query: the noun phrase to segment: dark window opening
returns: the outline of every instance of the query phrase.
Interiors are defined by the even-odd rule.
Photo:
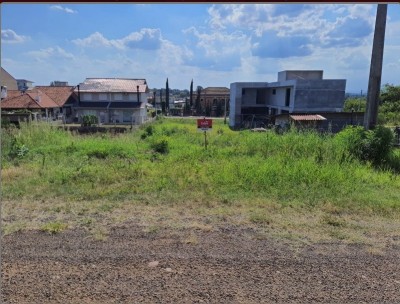
[[[273,89],[272,92],[273,95],[276,95],[276,89]]]
[[[246,89],[244,88],[242,88],[242,96],[245,95],[246,91]]]
[[[290,104],[290,88],[287,88],[286,90],[286,94],[285,105],[287,108]]]
[[[265,104],[265,99],[266,101],[265,94],[266,96],[266,91],[262,89],[257,89],[256,92],[256,104]]]

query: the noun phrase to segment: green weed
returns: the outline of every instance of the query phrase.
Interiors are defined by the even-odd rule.
[[[67,228],[68,226],[67,224],[59,222],[48,222],[42,226],[40,230],[44,232],[46,232],[50,234],[56,234],[61,232]]]

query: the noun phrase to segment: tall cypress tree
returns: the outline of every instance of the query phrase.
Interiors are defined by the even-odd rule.
[[[196,111],[197,115],[203,115],[202,110],[201,100],[200,100],[202,88],[201,86],[197,86],[197,90],[196,103]]]
[[[160,98],[161,108],[162,114],[165,114],[165,102],[163,102],[162,97],[162,89],[160,89]]]
[[[192,79],[190,87],[190,101],[189,103],[191,109],[193,105],[193,79]]]
[[[169,88],[168,79],[167,77],[166,84],[166,110],[169,111]]]

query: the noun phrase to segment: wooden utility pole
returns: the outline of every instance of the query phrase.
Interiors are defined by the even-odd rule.
[[[364,128],[367,130],[372,129],[376,126],[377,122],[379,98],[381,82],[384,45],[385,33],[387,10],[387,4],[378,4],[377,9],[375,27],[373,45],[371,59],[370,71],[367,96],[366,110],[364,118]]]

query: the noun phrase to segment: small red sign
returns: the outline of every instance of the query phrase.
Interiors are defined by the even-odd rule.
[[[205,119],[199,119],[197,120],[197,124],[198,130],[204,131],[208,131],[212,129],[212,119],[207,119],[203,118]]]

